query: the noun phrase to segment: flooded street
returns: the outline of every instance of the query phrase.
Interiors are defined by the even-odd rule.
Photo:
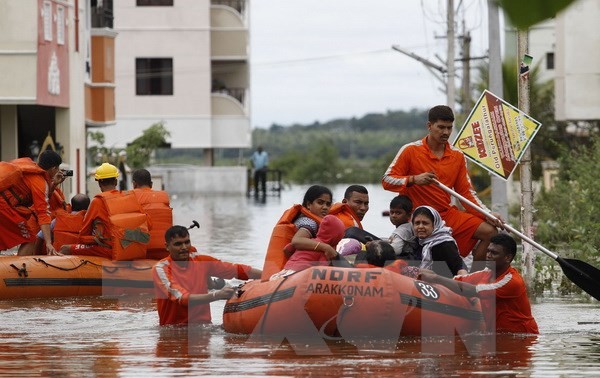
[[[308,355],[299,353],[295,345],[275,340],[255,340],[244,336],[228,334],[221,329],[224,300],[211,305],[214,325],[199,327],[159,327],[152,296],[138,296],[131,298],[83,298],[0,301],[3,320],[0,324],[0,375],[14,377],[95,377],[232,375],[237,376],[413,376],[466,376],[479,375],[514,376],[597,376],[600,369],[600,304],[565,298],[545,298],[534,304],[532,309],[542,334],[532,337],[499,335],[494,346],[474,342],[482,348],[468,351],[461,342],[456,342],[452,353],[422,352],[436,343],[447,344],[456,341],[447,339],[429,340],[407,338],[394,345],[378,344],[368,339],[359,345],[329,342],[327,351]],[[179,197],[171,201],[175,212],[175,223],[189,226],[195,219],[201,224],[200,229],[191,230],[192,242],[201,251],[223,260],[248,264],[261,268],[268,239],[273,226],[285,209],[301,201],[306,186],[284,191],[281,198],[268,197],[265,203],[241,196],[201,198]],[[393,195],[375,186],[369,186],[372,207],[365,217],[364,227],[374,234],[387,236],[394,228],[380,212],[386,210]],[[340,200],[345,186],[332,187],[336,201]],[[478,353],[491,348],[495,353]]]

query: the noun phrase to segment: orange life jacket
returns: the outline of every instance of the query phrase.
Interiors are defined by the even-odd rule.
[[[285,211],[273,229],[267,251],[261,277],[261,280],[266,281],[274,274],[282,270],[288,259],[284,252],[284,247],[290,242],[297,231],[296,227],[293,223],[298,215],[302,214],[320,223],[322,219],[311,212],[300,204],[296,204],[289,209]]]
[[[333,204],[330,209],[329,214],[335,216],[343,222],[346,228],[353,227],[360,227],[358,228],[363,229],[361,222],[356,217],[353,210],[345,203],[338,202]]]
[[[118,192],[110,191],[97,194],[96,197],[101,199],[106,207],[109,215],[109,220],[112,237],[112,259],[118,261],[128,261],[138,259],[146,258],[146,246],[149,241],[149,237],[148,216],[142,210],[140,205],[135,195],[131,192]]]
[[[168,229],[173,226],[173,216],[169,196],[167,192],[148,189],[134,189],[133,191],[137,198],[141,206],[143,212],[147,214],[152,226],[150,232],[150,241],[147,246],[147,254],[146,258],[151,259],[161,259],[165,257],[169,254],[165,246],[165,234]]]
[[[38,174],[42,175],[46,178],[46,172],[33,161],[29,158],[20,158],[7,162],[0,162],[0,195],[11,207],[21,206],[28,207],[32,205],[33,199],[30,190],[23,180],[23,173]]]
[[[86,211],[82,210],[78,212],[73,213],[62,210],[58,210],[56,214],[55,222],[53,232],[53,244],[55,249],[59,250],[61,246],[68,244],[77,244],[79,240],[79,231],[83,222],[84,216]]]
[[[59,188],[55,188],[55,190],[50,194],[48,199],[51,213],[51,218],[53,219],[57,217],[57,213],[65,211],[70,213],[71,209],[71,205],[66,202],[64,194]]]

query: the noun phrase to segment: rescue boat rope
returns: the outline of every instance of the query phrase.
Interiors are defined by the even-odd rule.
[[[108,267],[102,264],[95,263],[91,261],[86,260],[82,260],[92,265],[100,267],[107,272],[112,273],[116,272],[117,270],[126,268],[126,269],[142,271],[144,270],[148,270],[152,269],[152,266],[148,267],[134,267],[131,261],[127,266],[118,266]]]
[[[16,270],[17,270],[19,278],[20,277],[28,277],[28,273],[25,262],[22,264],[22,268],[18,268],[16,265],[12,264],[9,265]]]
[[[40,258],[34,258],[34,261],[40,262],[48,267],[50,267],[63,271],[71,271],[79,268],[89,262],[85,260],[81,260],[81,263],[75,267],[69,268],[62,267],[51,264]]]
[[[326,334],[325,329],[329,324],[334,319],[338,318],[338,314],[336,314],[325,322],[323,324],[319,330],[319,334],[326,340],[335,341],[340,341],[344,338],[340,336],[330,336]],[[336,329],[342,321],[347,310],[351,308],[354,304],[354,297],[346,295],[343,299],[343,307],[339,314],[339,321],[337,322]]]
[[[80,260],[80,264],[74,267],[70,268],[61,267],[47,262],[40,258],[34,258],[34,260],[43,264],[47,266],[47,267],[51,267],[63,271],[70,271],[75,270],[85,265],[89,264],[94,266],[101,267],[105,271],[109,273],[114,273],[120,269],[141,270],[139,271],[152,269],[152,267],[140,267],[142,268],[135,267],[130,264],[126,266],[117,266],[109,267],[87,260]],[[19,269],[15,267],[17,270]]]
[[[269,311],[274,295],[275,295],[281,286],[287,279],[290,276],[284,276],[281,280],[281,281],[276,287],[271,294],[267,303],[267,306],[263,315],[261,318],[260,331],[260,335],[264,334],[264,328],[266,321],[267,315]]]

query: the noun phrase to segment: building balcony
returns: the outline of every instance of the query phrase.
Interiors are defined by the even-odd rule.
[[[211,8],[220,9],[224,9],[230,12],[235,11],[241,20],[245,21],[247,16],[246,8],[247,0],[211,0]]]
[[[232,115],[237,116],[246,116],[248,113],[248,108],[246,98],[246,94],[247,90],[243,88],[228,88],[226,89],[213,90],[211,97],[211,114],[214,116],[228,116]]]
[[[86,83],[85,88],[85,111],[86,125],[91,127],[111,125],[115,123],[115,89],[114,44],[117,33],[110,29],[106,28],[93,28],[91,31],[91,63],[90,82]]]
[[[86,126],[93,127],[102,127],[115,124],[115,89],[114,84],[110,83],[97,84],[93,83],[86,83],[85,88],[85,112]]]
[[[112,29],[114,20],[113,5],[113,0],[105,0],[102,2],[100,2],[101,6],[98,6],[98,1],[92,1],[91,14],[91,20],[92,28],[108,28]]]
[[[247,60],[248,54],[248,42],[249,38],[247,25],[245,20],[245,1],[221,0],[217,3],[213,0],[211,7],[211,56],[213,60],[232,61]],[[226,4],[231,2],[234,6],[239,5],[239,7],[244,13],[241,13],[233,7]]]
[[[97,29],[95,28],[91,30],[91,81],[95,83],[101,83],[106,82],[115,83],[115,67],[114,63],[115,53],[115,40],[117,33],[110,29]]]
[[[229,88],[213,92],[211,96],[211,144],[212,148],[249,148],[251,145],[251,127],[249,115],[247,96],[247,90],[242,88]]]

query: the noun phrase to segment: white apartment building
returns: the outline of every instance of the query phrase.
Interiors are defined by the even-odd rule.
[[[554,80],[555,88],[555,118],[560,121],[587,121],[600,119],[600,41],[600,29],[596,26],[600,16],[600,2],[596,0],[578,0],[559,13],[555,19],[550,19],[535,25],[529,29],[529,54],[534,57],[533,65],[540,65],[540,80]],[[506,59],[516,58],[516,31],[509,27],[506,32]]]
[[[91,113],[95,103],[86,96],[86,85],[89,81],[86,69],[92,67],[89,59],[90,45],[89,2],[82,0],[0,0],[0,159],[6,161],[21,157],[30,157],[35,160],[40,151],[47,148],[53,148],[62,154],[63,160],[75,174],[62,185],[67,199],[73,194],[79,192],[85,193],[86,163],[86,102]]]
[[[251,130],[249,109],[248,28],[247,0],[114,0],[114,28],[118,35],[115,43],[116,125],[103,128],[107,147],[124,147],[154,123],[163,122],[170,133],[168,141],[173,149],[184,148],[198,149],[206,166],[212,166],[214,162],[214,149],[233,148],[247,148],[251,146]]]
[[[556,17],[556,65],[555,88],[555,99],[556,119],[577,121],[582,120],[600,120],[600,30],[597,25],[600,18],[600,2],[596,0],[578,0]]]

